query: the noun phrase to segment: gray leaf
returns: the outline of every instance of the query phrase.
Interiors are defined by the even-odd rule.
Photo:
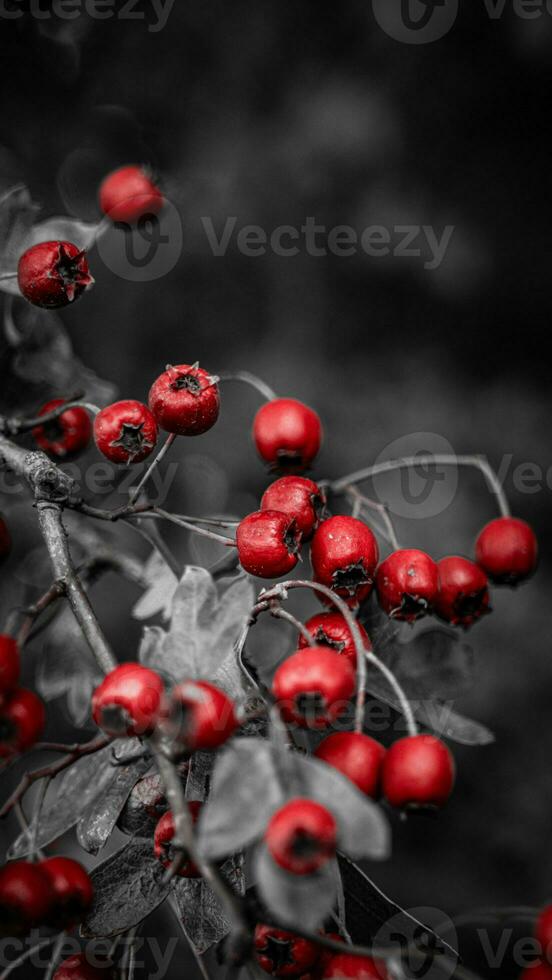
[[[74,244],[81,250],[87,250],[93,245],[98,231],[98,223],[90,223],[66,216],[54,216],[34,225],[28,234],[24,243],[24,249],[45,241],[68,241]]]
[[[230,925],[218,899],[208,885],[202,879],[187,879],[179,878],[174,885],[174,891],[179,918],[184,932],[199,954],[203,954],[227,935],[230,929]],[[241,895],[245,894],[245,881],[243,873],[243,857],[237,856],[232,861],[226,862],[222,870],[235,892]]]
[[[135,619],[144,620],[160,614],[164,621],[169,621],[171,614],[174,594],[178,585],[178,579],[159,553],[155,549],[144,566],[144,574],[149,586],[135,605],[132,611],[132,615]]]
[[[394,649],[394,656],[386,661],[409,696],[415,700],[430,698],[437,698],[445,700],[456,698],[470,690],[474,681],[474,656],[472,648],[449,630],[439,627],[435,627],[416,634],[408,643],[398,643]]]
[[[0,197],[0,276],[16,273],[19,257],[26,248],[25,241],[30,231],[38,208],[32,202],[28,189],[23,184],[12,188]],[[17,278],[0,280],[0,289],[15,295],[20,295]]]
[[[111,937],[125,932],[141,922],[164,901],[170,891],[170,884],[164,883],[165,870],[162,864],[155,858],[151,841],[132,840],[95,869],[91,875],[95,895],[92,909],[81,927],[81,934],[84,938]]]
[[[337,893],[337,864],[335,860],[328,863],[314,875],[292,875],[277,866],[264,846],[260,846],[255,857],[255,868],[257,885],[260,896],[269,911],[285,926],[294,927],[299,921],[304,929],[312,930],[321,926],[333,908]]]
[[[111,782],[81,817],[77,827],[77,838],[82,848],[89,853],[96,854],[104,847],[114,829],[120,814],[127,800],[132,789],[151,764],[150,757],[145,757],[129,764],[115,767],[115,775]],[[132,741],[126,751],[132,752]]]
[[[117,822],[118,828],[128,836],[135,837],[150,838],[154,835],[155,826],[168,807],[160,777],[158,773],[151,773],[138,781],[131,791]]]

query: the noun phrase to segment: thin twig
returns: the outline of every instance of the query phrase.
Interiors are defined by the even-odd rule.
[[[147,468],[139,482],[133,489],[129,497],[128,506],[131,507],[136,503],[142,489],[146,484],[155,470],[159,465],[167,454],[177,437],[175,433],[169,433],[163,445]]]
[[[22,965],[36,953],[45,948],[57,942],[58,936],[52,936],[43,940],[26,950],[4,970],[0,976],[0,980],[7,980],[8,976]]]
[[[291,624],[294,628],[304,639],[308,646],[312,647],[316,646],[316,641],[304,624],[302,623],[294,616],[286,610],[282,608],[279,604],[271,603],[270,608],[270,612],[272,616],[286,621]]]
[[[201,536],[203,536],[229,547],[236,547],[235,540],[208,530],[189,522],[158,507],[153,507],[148,511],[140,512],[139,517],[150,519],[165,520]],[[134,513],[129,513],[128,518],[134,517]]]
[[[406,694],[393,673],[372,651],[366,651],[366,660],[374,665],[385,678],[394,692],[400,705],[405,718],[409,735],[415,737],[418,733],[418,729],[412,709]]]
[[[400,546],[396,534],[392,520],[390,516],[389,509],[386,504],[376,501],[364,495],[354,486],[346,487],[346,493],[354,501],[354,505],[358,507],[358,511],[352,516],[360,516],[363,507],[376,511],[379,515],[384,525],[384,529],[379,531],[389,542],[394,550],[398,550]]]
[[[46,973],[44,976],[44,980],[52,980],[57,967],[66,936],[65,932],[61,932],[57,938],[55,946],[51,956],[50,962]]]
[[[261,379],[249,372],[245,371],[239,371],[231,373],[223,373],[219,375],[219,382],[242,382],[254,388],[268,401],[276,400],[277,394]]]

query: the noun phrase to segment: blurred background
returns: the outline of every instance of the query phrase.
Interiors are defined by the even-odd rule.
[[[145,267],[130,280],[117,238],[90,252],[96,287],[60,318],[96,399],[143,398],[165,363],[199,362],[213,372],[245,370],[257,373],[281,394],[302,398],[321,414],[327,436],[314,476],[335,477],[384,457],[441,448],[486,454],[502,474],[514,513],[534,525],[543,550],[538,577],[516,592],[495,591],[493,613],[468,636],[476,654],[477,682],[457,707],[495,730],[497,744],[483,749],[454,747],[460,771],[454,801],[439,821],[394,822],[394,859],[370,871],[382,889],[406,908],[429,906],[451,915],[481,906],[539,905],[552,895],[552,859],[548,853],[551,787],[549,724],[552,665],[549,642],[551,452],[549,435],[550,387],[546,339],[550,316],[548,190],[552,15],[523,20],[509,6],[493,20],[482,0],[463,5],[449,34],[431,44],[402,44],[383,31],[368,0],[339,5],[223,2],[175,4],[161,29],[151,4],[137,6],[144,19],[39,19],[25,3],[7,2],[5,10],[26,12],[20,20],[1,16],[0,68],[3,105],[0,135],[0,191],[22,181],[47,216],[66,213],[87,221],[99,220],[95,192],[101,175],[126,162],[150,164],[171,203],[169,241],[154,279]],[[253,509],[269,479],[252,448],[249,430],[259,399],[250,388],[227,385],[219,424],[198,443],[177,445],[167,502],[182,511],[244,514]],[[437,487],[436,506],[404,514],[399,484],[391,479],[375,489],[395,510],[400,541],[434,554],[472,553],[474,536],[496,508],[478,473],[461,472],[457,485]],[[83,381],[83,370],[59,369],[65,355],[48,347],[49,376],[43,362],[15,366],[10,342],[2,340],[3,410],[39,405],[44,395],[65,394]],[[301,228],[310,216],[327,231],[317,240],[327,254],[313,256],[299,240],[299,255],[243,254],[235,236],[245,226]],[[122,658],[132,657],[142,627],[127,620],[137,589],[107,581],[96,588],[96,606],[110,638]],[[1,570],[5,616],[14,582],[39,587],[33,553],[41,544],[29,520],[23,519],[10,562]],[[327,246],[327,232],[343,224],[357,231],[378,225],[389,234],[390,255],[334,255]],[[180,558],[203,563],[214,559],[184,534],[169,537]],[[212,254],[206,226],[220,238],[229,217],[237,220],[225,255]],[[451,227],[443,259],[435,264],[425,227],[440,238]],[[0,506],[17,521],[22,496],[7,492]],[[405,225],[416,230],[412,256],[401,255]],[[488,969],[474,958],[483,975],[516,975]],[[42,656],[35,643],[29,679]],[[170,927],[159,916],[158,935]],[[11,840],[15,825],[0,828]],[[168,976],[180,975],[181,958]]]

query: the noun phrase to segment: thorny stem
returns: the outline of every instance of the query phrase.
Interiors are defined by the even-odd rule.
[[[132,507],[137,500],[142,489],[148,481],[155,470],[167,454],[177,437],[175,433],[170,433],[163,445],[153,460],[147,468],[140,481],[133,489],[129,497],[128,506]]]
[[[223,373],[219,375],[219,382],[242,382],[254,388],[268,401],[276,400],[277,394],[261,379],[249,372],[245,371],[239,371],[230,373]]]
[[[396,695],[399,702],[406,721],[409,736],[417,736],[418,730],[414,715],[411,706],[405,693],[392,671],[371,651],[366,651],[366,660],[374,665],[385,678]]]

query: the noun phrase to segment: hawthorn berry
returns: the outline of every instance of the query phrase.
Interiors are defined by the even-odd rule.
[[[476,542],[476,561],[495,584],[514,586],[531,576],[536,570],[538,558],[538,543],[533,530],[524,520],[508,517],[500,517],[487,524],[480,533]]]
[[[18,644],[14,638],[6,634],[0,634],[0,700],[7,694],[11,693],[16,687],[18,683],[20,670],[20,658]]]
[[[369,595],[373,587],[374,575],[379,556],[376,538],[368,526],[358,519],[345,515],[338,515],[323,521],[315,533],[311,547],[311,561],[316,581],[331,588],[352,606],[357,606]]]
[[[84,953],[80,953],[64,960],[58,968],[54,975],[53,980],[114,980],[115,976],[115,972],[110,964],[103,966],[92,965],[88,962]]]
[[[1,561],[8,557],[11,551],[12,544],[11,535],[7,524],[3,516],[0,513],[0,561]]]
[[[391,805],[400,808],[440,808],[446,803],[451,794],[455,779],[455,766],[453,757],[445,744],[434,736],[428,735],[417,735],[403,738],[395,742],[387,751],[383,763],[382,786],[383,794]]]
[[[42,734],[46,721],[46,714],[43,702],[35,693],[24,688],[17,688],[0,706],[0,758],[5,758],[25,752],[35,744]]]
[[[83,292],[93,284],[94,280],[90,273],[85,252],[72,243],[64,241],[47,241],[32,246],[20,257],[18,265],[18,282],[21,293],[32,304],[43,308],[52,309],[64,307],[78,299]]]
[[[359,957],[344,953],[332,956],[326,963],[323,974],[324,980],[361,980],[391,980],[391,976],[388,971],[384,962],[370,957]]]
[[[315,482],[304,477],[288,475],[281,478],[270,485],[265,492],[261,500],[261,510],[271,510],[284,513],[293,518],[305,541],[310,539],[320,522],[325,506],[325,496]]]
[[[68,409],[55,419],[37,427],[32,430],[33,437],[38,447],[53,457],[61,459],[74,455],[87,447],[92,433],[92,425],[86,410],[80,407],[73,407]],[[39,416],[46,415],[63,405],[65,400],[60,398],[52,400],[43,405],[39,412]]]
[[[54,898],[50,881],[39,865],[25,861],[15,861],[6,865],[0,869],[0,936],[24,935],[34,927],[44,924],[48,918]]]
[[[326,646],[348,659],[356,670],[357,654],[353,636],[347,622],[341,613],[328,611],[313,616],[304,625],[313,638],[318,646]],[[357,622],[358,627],[364,647],[367,651],[371,651],[372,647],[368,634],[361,623]],[[308,645],[305,637],[300,633],[298,640],[299,648],[304,648]]]
[[[157,422],[147,406],[135,400],[122,400],[106,407],[99,412],[94,421],[94,438],[98,449],[107,459],[117,464],[136,464],[147,458],[153,450],[157,441],[158,433]]]
[[[189,754],[200,750],[211,750],[217,748],[230,738],[239,726],[234,703],[221,689],[210,683],[203,681],[186,681],[172,689],[168,711],[168,727],[175,738],[184,745]]]
[[[386,752],[384,747],[374,739],[362,733],[346,732],[336,732],[325,738],[316,749],[315,756],[345,775],[366,795],[374,799],[379,798],[382,768]]]
[[[133,662],[120,665],[110,672],[94,692],[92,699],[92,713],[95,723],[108,735],[115,737],[144,735],[152,732],[163,710],[164,698],[164,686],[161,678],[156,672]]]
[[[316,944],[302,938],[291,932],[265,925],[260,924],[255,928],[254,941],[255,957],[260,967],[268,974],[279,977],[299,977],[307,972],[319,959],[320,949]]]
[[[265,842],[269,852],[276,864],[292,874],[299,875],[313,874],[335,855],[337,844],[337,828],[334,817],[324,806],[310,799],[296,798],[287,803],[276,812],[269,821],[265,834]]]
[[[288,574],[297,564],[301,542],[301,535],[294,519],[285,513],[269,510],[262,510],[250,514],[242,520],[237,529],[236,538],[239,560],[244,570],[252,575],[263,578],[276,578]]]
[[[542,909],[538,918],[535,929],[535,936],[541,947],[541,955],[548,963],[552,964],[552,905],[549,905]]]
[[[156,827],[154,835],[154,854],[166,869],[170,868],[176,853],[172,845],[175,830],[173,814],[169,811],[161,817]],[[201,873],[193,861],[187,859],[179,870],[178,875],[185,878],[196,878],[201,877]],[[194,825],[196,824],[202,807],[200,802],[193,801],[187,803],[190,816]]]
[[[355,689],[355,672],[349,660],[337,654],[326,647],[309,647],[297,651],[285,660],[276,670],[272,683],[272,692],[284,720],[305,728],[323,729],[332,724],[347,707]]]
[[[300,472],[308,468],[318,453],[322,442],[322,428],[319,416],[310,408],[301,402],[291,398],[278,398],[268,402],[261,407],[255,417],[253,427],[253,437],[259,455],[274,468],[287,469]]]
[[[437,598],[439,581],[437,563],[423,551],[412,549],[400,549],[390,554],[377,569],[376,578],[376,585],[378,600],[383,610],[392,618],[412,623],[432,610]]]
[[[49,924],[56,928],[67,929],[81,922],[90,908],[93,898],[93,888],[91,880],[87,872],[81,864],[72,859],[60,856],[56,856],[40,862],[40,868],[48,878],[53,889],[54,899],[48,918]]]
[[[438,563],[439,586],[435,607],[436,613],[447,622],[467,628],[491,610],[487,577],[484,571],[474,562],[459,556],[451,556],[441,559]]]
[[[220,396],[217,384],[218,378],[196,365],[168,365],[165,371],[154,382],[149,393],[149,407],[160,427],[168,432],[185,436],[196,436],[205,433],[217,422],[220,408]]]
[[[133,224],[141,218],[150,215],[158,215],[164,204],[164,199],[162,193],[155,185],[146,169],[136,165],[127,165],[116,170],[106,176],[100,186],[99,195],[100,208],[114,222]]]

